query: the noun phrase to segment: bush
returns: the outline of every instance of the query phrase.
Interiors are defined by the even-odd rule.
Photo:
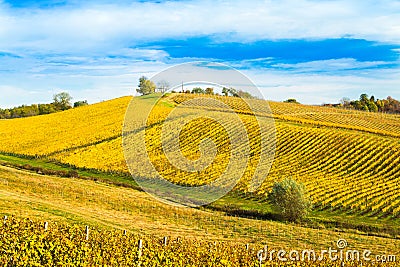
[[[301,183],[299,183],[292,179],[287,179],[275,183],[271,191],[268,195],[269,200],[278,213],[282,216],[282,218],[291,222],[300,220],[304,218],[308,213],[311,209],[311,202],[306,195],[306,191],[304,185]]]
[[[301,104],[295,99],[292,98],[285,100],[284,103],[290,103]]]

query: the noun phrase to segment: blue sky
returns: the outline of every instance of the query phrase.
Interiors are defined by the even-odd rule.
[[[400,99],[400,0],[368,1],[318,1],[314,0],[284,1],[269,0],[263,1],[185,1],[79,1],[75,0],[37,1],[0,1],[0,107],[51,101],[52,94],[66,90],[77,100],[87,99],[92,103],[133,93],[140,75],[150,76],[175,64],[197,60],[206,60],[224,63],[240,70],[258,85],[266,98],[279,101],[293,97],[304,103],[315,104],[338,102],[341,97],[357,98],[363,92],[383,98],[389,95]]]

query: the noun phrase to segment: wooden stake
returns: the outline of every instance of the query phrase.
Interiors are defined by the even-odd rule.
[[[141,239],[138,241],[138,258],[140,259],[142,255],[142,251],[143,243]]]
[[[89,238],[89,226],[86,226],[86,240],[90,239]]]

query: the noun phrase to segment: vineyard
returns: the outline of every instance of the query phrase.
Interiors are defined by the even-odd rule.
[[[246,249],[237,245],[176,238],[172,240],[164,239],[148,236],[141,236],[120,231],[111,231],[95,229],[83,229],[76,226],[70,226],[63,224],[52,224],[49,229],[42,223],[30,220],[17,220],[13,218],[5,220],[4,224],[0,229],[1,235],[0,242],[2,250],[0,256],[0,265],[5,266],[111,266],[257,266],[257,259],[254,255],[254,251]]]
[[[18,220],[14,218],[6,219],[0,229],[0,242],[1,246],[0,263],[4,266],[329,266],[344,266],[340,260],[330,262],[327,257],[320,261],[307,261],[283,263],[277,260],[264,263],[260,265],[257,255],[261,247],[256,248],[246,244],[200,240],[177,237],[171,239],[167,237],[162,238],[153,236],[142,236],[121,231],[114,231],[86,228],[86,230],[77,226],[71,226],[64,224],[54,224],[49,227],[47,223],[29,220]],[[345,266],[357,266],[360,262],[347,262]],[[372,264],[363,262],[363,266],[372,266]],[[386,263],[385,266],[395,266],[394,263]]]
[[[369,249],[376,255],[399,254],[399,240],[335,231],[327,229],[309,229],[296,225],[288,225],[273,221],[257,220],[228,216],[222,213],[175,207],[155,201],[145,193],[134,190],[78,179],[62,179],[55,177],[36,174],[4,167],[0,167],[0,204],[3,213],[0,221],[0,265],[5,266],[186,266],[260,266],[256,253],[266,245],[273,249],[318,249],[334,247],[334,242],[340,238],[347,240],[350,249]],[[332,262],[327,259],[321,262],[293,262],[265,261],[262,266],[342,266],[340,261]],[[345,266],[359,266],[360,262],[347,262]],[[396,266],[394,261],[381,266]],[[365,261],[362,266],[373,266]],[[9,215],[3,219],[3,214]]]
[[[255,126],[254,113],[267,122],[273,117],[275,129],[267,128],[266,134],[276,135],[276,150],[269,174],[256,193],[264,196],[275,181],[288,177],[304,182],[316,209],[330,211],[337,211],[366,216],[394,219],[400,217],[400,163],[400,116],[284,103],[269,102],[272,114],[265,107],[265,102],[251,99],[252,111],[244,101],[237,98],[214,96],[237,113],[249,136],[251,156],[236,190],[244,192],[249,191],[249,182],[260,159],[260,148],[257,142],[260,132]],[[130,98],[126,97],[56,114],[0,122],[0,139],[2,152],[28,156],[42,157],[80,168],[87,168],[116,173],[128,173],[122,149],[122,123]],[[181,94],[172,94],[161,101],[153,110],[146,129],[147,147],[150,157],[158,172],[171,181],[186,185],[200,185],[213,180],[221,175],[229,161],[230,143],[226,141],[227,131],[210,120],[197,120],[186,126],[182,132],[181,151],[188,158],[195,159],[200,156],[198,149],[199,143],[203,138],[209,138],[217,144],[217,153],[214,162],[202,172],[184,172],[171,165],[163,152],[160,138],[163,127],[172,129],[181,123],[184,113],[204,110],[217,117],[231,116],[223,107],[214,105],[205,100],[199,105],[185,105],[186,101],[192,99],[195,95]],[[135,175],[149,178],[154,175],[141,168],[141,164],[136,164],[137,168],[132,170]],[[172,110],[180,110],[167,122],[160,124]],[[135,161],[139,161],[146,155],[134,155]],[[142,99],[143,103],[151,103],[152,99],[148,97]],[[131,145],[135,147],[135,134],[132,134]]]

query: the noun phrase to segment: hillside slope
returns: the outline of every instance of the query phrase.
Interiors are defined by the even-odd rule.
[[[85,224],[91,227],[90,235],[91,239],[95,239],[96,233],[99,235],[111,229],[121,234],[125,231],[143,237],[154,235],[160,238],[167,235],[171,240],[176,237],[204,242],[208,242],[217,240],[232,241],[243,246],[250,242],[252,247],[267,243],[279,248],[308,247],[327,247],[331,242],[344,237],[352,247],[370,249],[376,253],[399,252],[400,239],[337,232],[331,229],[311,229],[296,225],[289,225],[267,220],[255,220],[244,218],[228,216],[221,212],[212,212],[172,206],[156,201],[146,193],[96,182],[77,179],[65,179],[57,177],[36,174],[0,166],[0,204],[2,215],[8,215],[7,226],[13,221],[12,215],[19,217],[40,221],[40,227],[34,226],[39,235],[30,235],[25,232],[31,227],[20,227],[16,224],[10,229],[5,229],[0,226],[0,232],[6,230],[6,235],[0,237],[0,242],[17,243],[31,242],[45,233],[42,228],[44,221],[49,221],[49,232],[66,223],[72,223],[79,226],[83,234]],[[95,240],[99,244],[109,244],[113,239]],[[62,231],[53,238],[57,241],[60,234],[68,236],[68,232]],[[21,246],[10,246],[9,249],[20,249],[24,252]],[[61,238],[62,244],[68,248],[69,242],[65,243],[65,238]],[[33,248],[29,244],[26,248]],[[40,239],[39,244],[44,244]]]
[[[276,147],[275,160],[268,176],[258,191],[259,194],[265,194],[274,181],[287,177],[292,177],[305,183],[316,207],[321,209],[346,211],[350,213],[391,218],[400,218],[400,138],[400,115],[377,114],[329,108],[270,102],[275,122],[277,142]],[[0,140],[2,152],[45,157],[75,166],[117,172],[127,172],[122,147],[122,124],[126,108],[130,101],[130,96],[47,116],[0,121]],[[171,180],[181,184],[198,185],[218,177],[220,169],[212,169],[206,173],[185,174],[171,167],[163,155],[155,154],[160,170]],[[175,94],[165,99],[160,108],[159,116],[155,116],[147,129],[155,136],[160,133],[159,122],[175,106],[194,96]],[[248,124],[249,136],[254,139],[258,136],[251,126],[251,112],[236,99],[231,97],[216,97],[235,109]],[[216,140],[223,132],[214,127],[213,131],[205,132],[211,126],[210,122],[204,122],[194,127],[189,127],[185,130],[188,138],[199,133],[206,133]],[[236,188],[246,192],[252,170],[259,154],[257,147],[252,147],[253,154],[244,176]],[[224,166],[229,155],[228,144],[223,144],[214,166]],[[187,151],[187,156],[195,156],[199,153],[192,142],[185,142],[182,151]],[[155,142],[148,147],[158,153],[160,144]],[[211,108],[192,106],[192,110]],[[265,105],[261,100],[254,100],[256,104]],[[226,112],[220,109],[214,109],[216,113]],[[143,175],[138,168],[137,175]]]

